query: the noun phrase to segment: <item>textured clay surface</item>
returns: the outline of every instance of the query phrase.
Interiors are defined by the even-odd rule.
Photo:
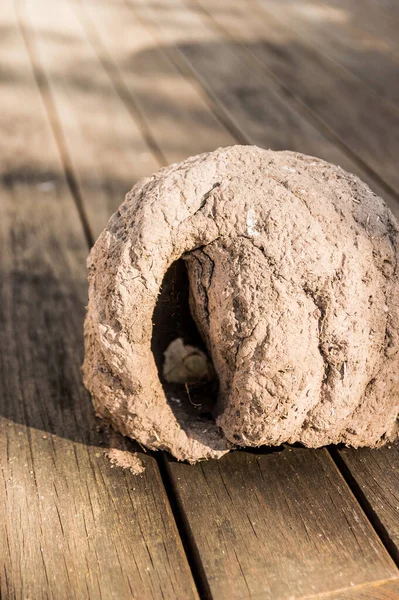
[[[321,160],[290,152],[272,152],[253,147],[234,146],[192,158],[162,170],[136,184],[97,241],[89,257],[89,302],[85,328],[86,355],[83,368],[85,384],[92,394],[97,413],[125,435],[131,436],[149,448],[169,450],[177,459],[190,461],[221,456],[234,446],[276,445],[299,442],[311,447],[340,442],[355,446],[378,446],[398,437],[399,385],[399,340],[398,227],[388,207],[359,178]],[[154,310],[165,273],[182,256],[186,262],[190,285],[190,308],[218,375],[220,387],[212,421],[175,405],[166,397],[151,347]]]

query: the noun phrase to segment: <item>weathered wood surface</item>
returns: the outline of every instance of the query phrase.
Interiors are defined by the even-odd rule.
[[[322,124],[331,130],[340,142],[355,155],[398,195],[399,193],[399,176],[394,157],[398,150],[399,139],[397,134],[399,125],[399,114],[396,107],[375,92],[374,86],[366,85],[336,61],[331,59],[328,51],[320,51],[320,44],[300,28],[300,20],[294,17],[289,18],[290,11],[281,13],[282,4],[259,0],[265,10],[264,17],[256,10],[256,14],[266,29],[265,36],[274,32],[271,44],[260,44],[263,48],[254,48],[260,60],[296,94]],[[382,60],[381,65],[390,66]],[[395,78],[396,69],[390,77]],[[255,0],[254,5],[259,3]]]
[[[283,17],[277,19],[274,13],[280,14],[279,4],[265,1],[247,0],[243,3],[234,3],[234,12],[228,0],[224,0],[216,5],[207,0],[201,0],[200,6],[205,8],[215,16],[222,14],[222,6],[234,18],[238,10],[236,41],[245,41],[246,47],[257,64],[262,66],[266,74],[271,73],[280,84],[304,106],[317,127],[331,134],[337,144],[359,160],[395,193],[399,194],[399,177],[395,159],[398,142],[397,134],[399,115],[395,108],[335,62],[309,45],[296,30],[284,24]],[[197,0],[188,4],[198,6]]]
[[[33,78],[27,52],[21,37],[12,5],[7,1],[2,3],[1,71],[0,94],[2,136],[0,206],[1,281],[0,296],[1,361],[0,382],[1,437],[0,506],[0,596],[5,599],[78,598],[193,598],[197,595],[155,460],[150,455],[140,454],[146,470],[141,478],[112,467],[104,455],[103,438],[97,431],[91,403],[81,384],[82,326],[86,296],[85,265],[87,245],[75,205],[64,176],[56,145],[48,124],[43,104]]]
[[[378,124],[367,133],[357,132],[356,143],[349,148],[312,106],[316,92],[308,99],[289,86],[288,67],[278,76],[279,57],[267,64],[259,39],[268,38],[277,48],[293,38],[299,47],[301,74],[315,72],[312,61],[328,65],[334,35],[323,44],[322,30],[318,30],[320,50],[312,49],[309,66],[302,46],[307,25],[305,16],[287,38],[293,23],[283,24],[274,3],[272,16],[253,0],[212,3],[207,0],[169,0],[159,3],[136,0],[67,0],[16,1],[48,113],[44,112],[9,1],[2,9],[4,55],[0,73],[3,106],[2,127],[8,134],[0,208],[0,255],[5,257],[0,295],[0,328],[4,347],[0,405],[5,434],[0,443],[5,467],[1,474],[5,492],[0,492],[1,529],[0,554],[4,564],[0,574],[1,595],[7,598],[191,598],[197,595],[154,457],[141,453],[146,470],[141,478],[109,467],[88,398],[81,386],[82,323],[86,290],[84,265],[87,248],[78,214],[83,220],[88,237],[97,235],[134,181],[161,165],[237,141],[316,154],[359,174],[399,213],[395,195],[377,184],[394,167],[382,164],[394,144],[369,164],[358,149],[363,136],[382,144],[383,128]],[[285,449],[275,453],[237,452],[215,462],[191,466],[168,461],[164,477],[176,502],[175,510],[201,598],[229,598],[371,600],[399,598],[398,570],[372,527],[372,523],[394,559],[398,559],[398,484],[396,448],[373,451],[340,450],[343,473],[370,520],[356,501],[326,450]],[[336,71],[327,69],[318,86],[333,85]],[[327,99],[339,116],[350,99],[338,103]],[[67,171],[79,212],[66,185],[63,169]],[[287,1],[290,19],[294,20],[295,4]],[[360,96],[351,97],[353,117]],[[47,116],[58,141],[58,149],[52,137]],[[381,122],[394,125],[389,113]],[[307,7],[322,5],[321,1],[311,0]],[[351,88],[339,88],[347,95]]]
[[[399,83],[397,75],[399,67],[399,42],[397,32],[397,19],[393,17],[394,6],[390,7],[391,19],[386,19],[381,13],[385,3],[361,2],[347,2],[343,0],[331,0],[327,3],[322,0],[300,0],[296,2],[289,0],[284,0],[273,4],[273,13],[283,23],[291,27],[300,33],[305,43],[335,61],[384,98],[396,105],[399,98]],[[266,9],[271,3],[264,2]]]
[[[253,10],[245,10],[240,2],[224,0],[216,4],[206,0],[176,0],[155,6],[142,0],[128,0],[134,14],[140,16],[150,27],[163,50],[184,70],[187,77],[199,81],[246,142],[277,150],[290,149],[323,158],[357,174],[388,202],[392,209],[399,215],[399,204],[395,194],[391,194],[352,154],[347,152],[342,144],[337,144],[336,136],[314,119],[302,101],[294,96],[288,86],[283,85],[270,69],[266,71],[263,60],[255,59],[254,52],[263,45],[255,42],[267,27],[262,21],[263,12],[259,6],[260,16],[256,17]],[[278,35],[278,28],[270,27],[271,35]]]
[[[219,85],[222,90],[226,78],[222,76],[222,67],[218,73],[220,81],[219,84],[217,75],[212,78],[212,72],[216,69],[215,64],[218,60],[218,53],[213,53],[212,57],[204,65],[203,60],[203,54],[207,52],[205,43],[198,47],[197,51],[189,54],[181,40],[186,37],[196,41],[196,34],[199,38],[205,35],[203,26],[199,25],[197,21],[190,16],[188,18],[188,11],[182,11],[181,4],[174,2],[168,11],[163,4],[158,13],[158,18],[155,10],[143,3],[138,4],[137,1],[134,5],[136,15],[138,14],[149,22],[155,29],[155,33],[158,43],[165,44],[167,40],[167,48],[170,55],[174,56],[174,46],[178,55],[183,55],[189,66],[194,74],[210,93],[214,92],[214,85]],[[251,139],[250,134],[251,129],[248,125],[248,119],[242,119],[240,122],[240,130]],[[395,199],[387,194],[381,188],[377,190],[381,195],[385,195],[386,199],[390,201],[391,205],[397,212],[397,204]],[[356,166],[350,170],[356,170],[365,180],[367,176],[358,164],[352,163]],[[202,561],[206,561],[207,557],[212,554],[208,546],[201,556]],[[184,509],[192,516],[193,512],[190,510],[192,497],[190,502],[184,502]],[[173,465],[171,468],[172,479],[176,482],[176,474],[173,468],[179,469],[180,465]],[[305,135],[299,138],[303,148],[309,141]],[[372,597],[374,592],[365,589],[362,593]],[[259,135],[265,135],[265,127],[259,127]],[[221,573],[226,564],[220,557],[218,557],[219,564],[223,565]],[[227,106],[223,97],[218,98],[223,107]],[[284,137],[287,128],[282,128],[279,133]],[[193,543],[196,544],[198,532],[193,535]],[[220,58],[220,64],[226,68],[226,64],[224,60]],[[376,189],[375,181],[369,179],[370,184]],[[254,119],[259,115],[259,111],[253,111]],[[201,562],[202,567],[205,571],[208,577],[211,570],[207,571]],[[234,95],[234,89],[229,88],[230,95]],[[203,465],[201,468],[206,472],[208,465]],[[380,474],[380,485],[383,485],[384,481]],[[241,29],[245,30],[246,28],[242,26],[242,19],[241,21]],[[218,46],[213,41],[213,48]],[[265,137],[262,144],[266,146],[265,141]],[[331,160],[331,155],[325,156]],[[203,536],[209,539],[205,532]],[[211,33],[212,40],[215,34]],[[328,148],[328,143],[325,143],[325,147]],[[221,528],[214,530],[220,532]],[[204,520],[205,513],[201,516]],[[284,107],[284,101],[280,102]],[[331,152],[337,151],[332,148]],[[223,51],[222,56],[226,56]],[[211,578],[213,582],[213,572]],[[381,589],[386,589],[384,585]],[[239,71],[240,70],[236,70],[236,75]],[[263,121],[259,121],[264,125]],[[237,79],[242,80],[242,77]],[[205,27],[206,35],[207,31]]]
[[[373,585],[392,579],[398,584],[398,572],[387,556],[375,533],[346,486],[332,461],[323,450],[285,449],[280,452],[265,454],[238,452],[228,455],[217,462],[202,463],[193,467],[170,461],[168,467],[173,478],[180,508],[184,513],[191,541],[195,549],[198,562],[206,576],[210,597],[237,599],[257,597],[273,600],[311,597],[340,591],[336,598],[344,598],[351,587]]]
[[[262,77],[245,59],[245,53],[237,46],[233,45],[216,31],[210,22],[195,10],[192,5],[181,0],[165,3],[161,6],[148,3],[143,0],[127,0],[134,14],[141,17],[150,28],[161,48],[176,61],[189,79],[200,82],[205,90],[225,114],[232,124],[236,126],[247,143],[257,144],[277,150],[286,149],[296,150],[319,156],[324,156],[329,153],[330,159],[341,165],[346,157],[314,127],[301,117],[281,93],[272,78]]]
[[[399,446],[398,444],[378,449],[360,449],[356,451],[349,448],[339,450],[339,454],[346,466],[344,472],[361,503],[367,515],[371,520],[398,565],[399,561]]]
[[[373,584],[362,586],[355,586],[349,589],[339,590],[335,593],[318,596],[306,596],[305,598],[297,600],[396,600],[399,596],[399,584],[397,580],[378,583],[374,585]]]
[[[91,45],[86,39],[84,30],[68,2],[61,0],[38,0],[34,2],[21,2],[21,11],[26,21],[29,38],[44,80],[48,85],[54,107],[52,118],[54,126],[58,128],[64,144],[64,158],[76,179],[80,196],[84,196],[84,207],[94,239],[98,237],[109,217],[117,208],[126,194],[139,179],[158,169],[162,164],[152,150],[153,140],[150,134],[146,135],[147,126],[133,104],[127,104],[114,87]]]
[[[84,0],[70,0],[85,29],[87,35],[100,56],[105,54],[109,57],[111,75],[116,86],[120,83],[127,92],[129,98],[137,104],[147,122],[164,158],[168,164],[182,160],[191,154],[197,154],[236,143],[236,140],[208,107],[209,99],[198,82],[185,79],[154,38],[150,29],[144,25],[138,11],[132,9],[124,2],[108,2],[100,4],[96,1]]]
[[[351,35],[358,35],[370,41],[370,49],[382,50],[387,49],[392,54],[399,56],[399,41],[397,33],[397,28],[399,20],[399,7],[396,0],[352,0],[348,2],[344,0],[330,0],[326,2],[322,0],[311,0],[310,6],[303,2],[298,3],[298,12],[307,14],[307,21],[323,21],[323,13],[327,21],[324,26],[324,31],[328,37],[331,25],[336,24],[337,33],[341,26],[344,33],[346,24],[351,28]],[[383,60],[380,65],[382,70],[386,67]]]

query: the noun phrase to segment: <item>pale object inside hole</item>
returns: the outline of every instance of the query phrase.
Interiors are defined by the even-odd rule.
[[[188,384],[199,384],[208,382],[215,379],[215,373],[213,367],[206,354],[198,348],[190,345],[185,345],[182,338],[177,338],[169,344],[164,353],[163,375],[167,383]]]

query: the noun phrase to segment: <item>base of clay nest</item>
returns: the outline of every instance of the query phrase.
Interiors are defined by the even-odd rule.
[[[319,159],[289,152],[272,152],[253,147],[236,146],[195,157],[160,171],[134,187],[95,244],[89,258],[89,301],[85,327],[84,383],[92,394],[96,412],[124,434],[150,448],[170,451],[177,459],[191,462],[221,456],[236,446],[278,445],[298,442],[310,447],[341,443],[354,446],[379,446],[398,437],[399,389],[398,325],[399,321],[398,248],[398,225],[384,202],[356,177]]]

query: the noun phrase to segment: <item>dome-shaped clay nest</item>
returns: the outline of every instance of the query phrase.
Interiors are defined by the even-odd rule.
[[[398,253],[398,227],[388,207],[359,178],[321,160],[290,152],[272,152],[253,147],[235,146],[195,157],[164,169],[136,184],[93,247],[89,260],[89,301],[85,327],[86,356],[83,368],[85,384],[92,394],[97,413],[124,434],[153,449],[166,449],[179,459],[191,461],[221,456],[235,446],[256,446],[299,442],[311,448],[338,442],[355,446],[378,446],[397,437],[399,402],[399,356],[398,352],[399,298],[397,267]],[[171,363],[170,348],[183,362],[188,358],[205,380],[192,385],[171,362],[178,383],[168,385],[163,362]]]

